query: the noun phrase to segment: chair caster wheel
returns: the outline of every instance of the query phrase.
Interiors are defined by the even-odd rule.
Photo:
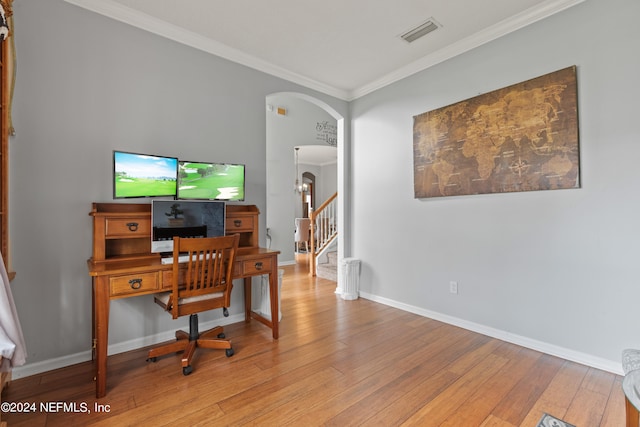
[[[153,362],[153,363],[157,362],[157,357],[150,357],[152,358],[147,358],[146,361],[149,362]]]
[[[233,348],[229,348],[231,349],[226,349],[225,352],[226,356],[229,357],[233,356],[234,355],[234,351]]]
[[[183,368],[183,375],[186,376],[192,373],[193,369],[191,365],[188,366],[184,367]]]
[[[221,333],[217,335],[217,338],[224,339],[226,337],[224,333]]]

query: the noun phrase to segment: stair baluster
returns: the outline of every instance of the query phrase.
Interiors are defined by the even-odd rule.
[[[317,262],[318,255],[322,253],[337,236],[338,232],[337,225],[337,191],[323,203],[318,209],[311,213],[310,217],[311,221],[311,237],[310,260],[309,264],[311,276],[316,276]]]

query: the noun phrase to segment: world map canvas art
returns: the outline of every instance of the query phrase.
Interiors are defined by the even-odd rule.
[[[421,198],[575,188],[579,188],[579,151],[576,66],[564,69],[444,107],[414,116],[413,140],[414,162],[414,198]]]

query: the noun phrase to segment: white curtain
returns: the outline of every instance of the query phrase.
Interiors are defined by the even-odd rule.
[[[8,37],[9,33],[9,27],[4,8],[1,3],[0,6],[0,40],[4,40]]]
[[[13,298],[7,272],[0,252],[0,351],[2,355],[2,363],[0,366],[0,371],[7,371],[14,367],[23,365],[26,360],[26,348],[22,331],[17,312]]]

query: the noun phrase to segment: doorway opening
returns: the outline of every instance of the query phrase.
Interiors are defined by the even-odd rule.
[[[302,183],[304,191],[300,192],[301,198],[301,210],[303,218],[309,218],[310,215],[317,206],[315,196],[315,182],[316,178],[315,175],[309,172],[304,172],[302,175]]]
[[[333,185],[332,194],[338,193],[338,211],[336,216],[338,227],[344,229],[344,200],[345,192],[344,175],[344,144],[345,136],[343,116],[326,103],[310,96],[297,93],[288,92],[272,94],[266,97],[267,123],[267,148],[266,152],[267,166],[267,194],[266,223],[270,232],[271,248],[281,251],[280,264],[295,264],[295,247],[294,243],[295,217],[309,217],[310,209],[316,209],[323,201],[328,188]],[[294,161],[290,160],[295,147],[300,147],[302,151],[324,146],[333,149],[335,156],[332,173],[319,172],[319,165],[308,165],[300,158],[300,180],[308,184],[311,189],[304,197],[296,191],[294,185],[296,174]],[[347,256],[344,252],[345,240],[343,234],[337,236],[337,251],[340,257]],[[318,135],[328,127],[334,130],[334,135],[321,140]],[[287,111],[286,115],[279,115],[277,107],[283,107],[282,111]],[[327,175],[332,175],[330,184],[324,181]]]

